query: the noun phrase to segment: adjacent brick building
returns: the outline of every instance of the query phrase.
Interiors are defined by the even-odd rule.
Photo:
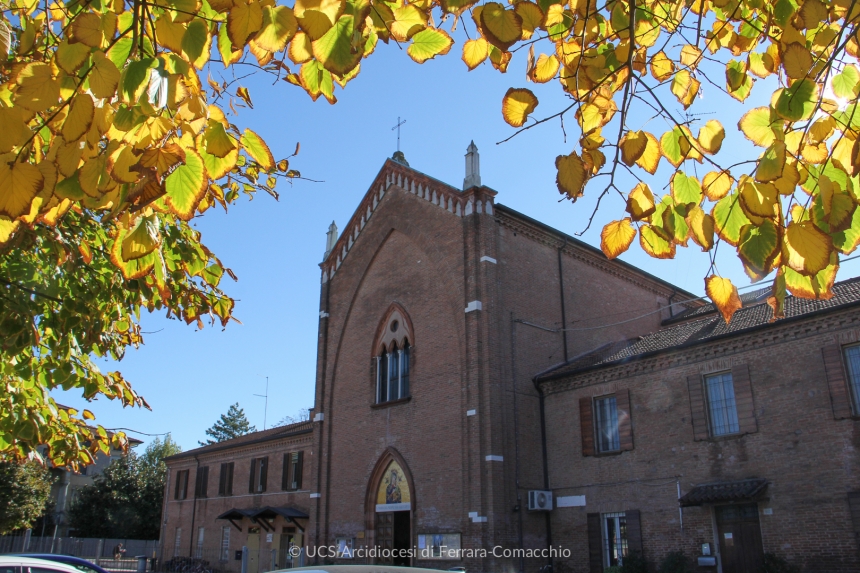
[[[809,564],[856,572],[857,546],[850,532],[849,492],[859,490],[850,405],[840,420],[821,418],[831,392],[816,371],[822,351],[808,346],[849,330],[851,295],[823,303],[789,300],[788,319],[769,325],[769,308],[753,296],[728,327],[697,297],[623,262],[607,260],[599,250],[495,202],[496,192],[480,184],[477,149],[470,145],[462,191],[409,168],[401,153],[385,163],[339,237],[332,225],[322,268],[314,419],[280,437],[248,437],[184,453],[170,461],[171,481],[194,479],[197,464],[236,459],[235,482],[247,490],[251,458],[301,449],[305,456],[301,491],[221,499],[179,500],[169,491],[162,546],[172,548],[176,528],[210,527],[249,509],[235,525],[229,548],[240,547],[254,519],[277,528],[302,524],[303,536],[291,539],[312,554],[318,546],[337,546],[341,553],[318,560],[391,563],[494,572],[533,571],[550,561],[563,571],[601,571],[631,547],[655,562],[674,549],[698,557],[705,542],[721,553],[716,537],[734,517],[740,537],[759,530],[762,537],[752,559],[766,549]],[[720,438],[711,437],[703,376],[725,373],[723,388],[736,384],[736,417],[728,416]],[[265,521],[264,507],[288,507],[307,516]],[[715,558],[723,573],[755,571],[723,561],[730,549]],[[811,535],[803,523],[826,529],[845,526],[839,535]],[[412,554],[366,555],[368,549],[412,549]],[[175,554],[189,554],[195,544],[184,536]],[[739,509],[710,509],[732,499],[743,501]],[[556,557],[533,557],[551,545]],[[543,502],[549,511],[532,510]]]

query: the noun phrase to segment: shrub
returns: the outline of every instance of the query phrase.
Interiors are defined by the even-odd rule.
[[[658,569],[659,573],[690,573],[691,570],[690,563],[686,555],[680,551],[674,551],[667,554],[663,559]]]
[[[648,564],[641,552],[633,551],[624,557],[622,566],[621,567],[621,573],[649,573],[649,569]]]
[[[759,568],[759,573],[799,573],[800,569],[795,565],[790,564],[783,558],[771,553],[765,553],[762,561],[762,565]]]

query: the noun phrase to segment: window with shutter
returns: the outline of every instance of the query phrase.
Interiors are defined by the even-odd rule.
[[[292,454],[286,452],[283,456],[282,477],[282,482],[281,487],[284,492],[290,489],[291,479],[290,475]]]
[[[705,403],[702,379],[701,375],[695,375],[687,377],[688,390],[690,402],[691,414],[691,419],[693,430],[694,440],[707,440],[710,436],[708,426],[708,420],[705,409]]]
[[[204,498],[208,497],[208,476],[209,466],[203,466],[198,468],[196,474],[195,493],[195,497],[200,498]]]
[[[233,482],[234,466],[234,462],[227,463],[227,479],[225,489],[225,496],[233,496]]]
[[[259,459],[260,473],[258,485],[258,492],[265,492],[267,489],[267,481],[268,461],[268,457],[264,457]]]
[[[303,453],[304,452],[300,451],[295,454],[296,458],[294,472],[293,470],[292,485],[294,490],[299,490],[302,486],[303,458]]]
[[[249,493],[255,493],[256,489],[257,463],[257,459],[251,459],[250,466],[249,489]]]
[[[710,431],[711,436],[720,436],[740,433],[740,429],[732,375],[728,372],[705,376],[705,393]]]
[[[839,355],[835,352],[836,348],[831,349],[825,349],[824,356],[834,415],[835,419],[843,419],[860,414],[860,345],[851,345],[843,348],[836,346],[840,351]],[[837,355],[840,359],[838,364],[836,359]]]
[[[592,397],[580,398],[580,420],[581,424],[582,456],[592,456],[595,452],[592,401]]]
[[[219,486],[218,495],[220,496],[224,496],[228,495],[227,490],[227,470],[228,464],[223,462],[220,466]]]
[[[630,451],[634,449],[632,424],[632,410],[629,390],[625,389],[615,393],[618,416],[619,450],[623,451]]]
[[[176,475],[176,482],[175,499],[179,500],[183,500],[187,498],[187,488],[188,484],[189,470],[179,470]]]
[[[618,429],[618,416],[616,404],[616,399],[614,395],[611,395],[593,399],[596,434],[596,439],[597,452],[601,453],[614,452],[620,450],[620,443]]]

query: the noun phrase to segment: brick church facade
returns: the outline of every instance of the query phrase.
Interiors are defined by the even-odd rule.
[[[233,528],[228,549],[242,548],[262,527],[276,533],[250,543],[305,547],[338,546],[340,553],[322,560],[384,563],[493,572],[534,571],[551,561],[556,571],[598,573],[635,550],[654,563],[678,549],[707,571],[753,573],[765,551],[786,557],[811,571],[860,571],[856,532],[860,526],[860,480],[852,346],[860,337],[860,290],[849,281],[830,302],[789,301],[789,319],[771,324],[760,297],[749,297],[729,328],[697,297],[496,202],[496,192],[480,184],[477,149],[471,145],[466,156],[467,172],[462,190],[412,170],[401,155],[386,161],[339,237],[332,227],[322,268],[315,404],[311,422],[221,444],[214,451],[192,450],[172,459],[161,539],[165,557],[187,552],[176,529]],[[214,471],[193,479],[199,460],[217,455],[221,466],[235,456],[246,496],[225,496]],[[176,498],[177,480],[209,480],[208,499]],[[261,485],[259,458],[283,486]],[[289,477],[296,471],[291,452],[300,450],[303,457],[300,487]],[[369,547],[396,551],[366,556]]]

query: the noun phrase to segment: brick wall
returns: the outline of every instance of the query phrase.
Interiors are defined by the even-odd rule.
[[[860,571],[860,557],[849,514],[847,492],[860,490],[860,422],[851,419],[835,420],[822,357],[823,346],[859,339],[860,311],[852,310],[790,323],[777,323],[766,330],[618,366],[611,366],[544,384],[547,394],[547,422],[552,486],[556,496],[586,495],[586,507],[556,508],[552,514],[555,541],[573,547],[573,558],[562,563],[563,571],[588,572],[587,513],[640,509],[644,550],[648,559],[657,564],[668,551],[681,550],[693,558],[703,542],[717,543],[710,506],[684,508],[682,528],[677,499],[678,483],[682,495],[698,484],[758,477],[770,480],[765,499],[758,503],[764,551],[778,554],[808,571]],[[757,431],[743,436],[694,440],[687,377],[744,364],[749,368]],[[597,396],[625,389],[630,391],[634,449],[617,455],[583,457],[578,403],[581,397]]]

